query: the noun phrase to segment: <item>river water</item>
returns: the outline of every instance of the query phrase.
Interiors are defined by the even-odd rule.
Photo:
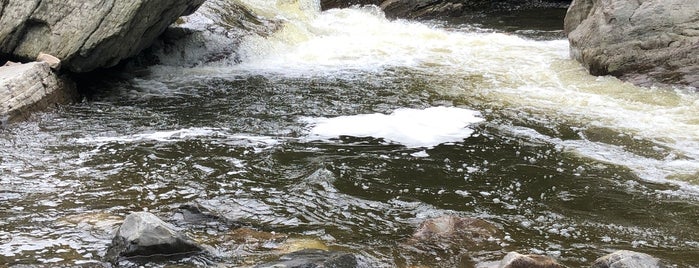
[[[651,254],[679,267],[699,267],[699,95],[687,88],[639,88],[610,77],[593,77],[568,56],[568,46],[557,27],[501,27],[507,20],[488,20],[482,23],[388,21],[377,8],[356,8],[319,12],[314,1],[247,1],[256,14],[285,21],[281,29],[267,38],[250,36],[241,42],[240,61],[224,60],[191,68],[153,66],[147,75],[97,85],[99,92],[80,102],[0,131],[0,266],[99,266],[115,228],[129,212],[148,210],[168,220],[179,205],[195,203],[262,231],[284,234],[293,241],[356,253],[366,267],[454,267],[499,260],[509,251],[549,255],[571,267],[583,266],[611,251],[627,249]],[[504,232],[498,247],[470,251],[414,252],[402,246],[422,220],[443,215],[481,218],[493,223]],[[231,229],[195,228],[184,231],[214,249],[216,265],[238,267],[276,258],[286,241],[264,241],[258,246],[230,243]],[[202,264],[194,261],[153,266]]]

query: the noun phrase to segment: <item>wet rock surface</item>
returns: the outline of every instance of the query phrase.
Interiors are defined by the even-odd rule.
[[[666,267],[660,260],[648,254],[625,250],[620,250],[602,257],[598,259],[592,264],[591,268],[661,268]]]
[[[193,13],[205,0],[111,1],[91,0],[87,1],[9,0],[1,0],[0,5],[0,56],[29,60],[36,58],[41,52],[53,55],[62,61],[64,67],[74,72],[87,72],[98,68],[114,66],[122,60],[135,55],[147,47],[172,23],[180,16]]]
[[[9,64],[0,68],[0,115],[3,119],[0,125],[1,126],[14,121],[26,119],[33,112],[43,110],[56,104],[69,102],[76,98],[77,92],[74,84],[66,78],[57,75],[51,71],[48,63],[42,62],[33,62],[25,64]]]
[[[580,62],[594,75],[612,75],[639,85],[668,84],[688,85],[699,88],[699,14],[699,2],[679,0],[611,1],[587,0],[575,0],[568,11],[565,21],[565,30],[571,45],[571,56]]]
[[[171,258],[182,257],[202,252],[204,248],[197,244],[189,238],[177,231],[174,226],[168,223],[164,222],[156,216],[147,212],[137,212],[131,214],[125,218],[123,223],[116,234],[105,257],[106,260],[113,263],[117,263],[124,258],[137,257],[141,257],[162,256],[167,255]]]

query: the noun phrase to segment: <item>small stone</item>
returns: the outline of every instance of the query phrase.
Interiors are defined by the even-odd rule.
[[[655,258],[648,254],[625,250],[620,250],[597,259],[591,266],[593,268],[663,268],[667,267],[661,263],[659,259]]]
[[[523,255],[516,252],[511,252],[506,255],[500,263],[499,268],[561,268],[566,267],[558,263],[552,258],[547,256],[535,255]]]
[[[39,54],[36,59],[36,61],[40,62],[44,62],[48,63],[50,68],[55,71],[59,71],[61,67],[61,60],[56,57],[49,54],[43,53],[39,53]]]

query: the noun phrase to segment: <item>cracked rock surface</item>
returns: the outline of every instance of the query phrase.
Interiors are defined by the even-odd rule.
[[[583,64],[594,75],[612,75],[639,85],[667,84],[692,86],[699,89],[699,1],[673,0],[574,0],[569,8],[565,21],[565,29],[571,44],[571,56]]]
[[[64,67],[73,72],[87,72],[98,68],[114,66],[122,60],[135,55],[148,46],[171,24],[181,15],[192,14],[205,0],[134,0],[130,1],[108,0],[0,0],[0,57],[28,60],[33,59],[42,52],[53,55],[62,60]]]
[[[53,104],[62,103],[66,103],[74,99],[76,92],[74,84],[68,80],[53,73],[49,68],[49,64],[42,62],[34,62],[26,64],[19,64],[0,67],[0,117],[0,128],[8,122],[25,119],[34,111],[43,109]]]

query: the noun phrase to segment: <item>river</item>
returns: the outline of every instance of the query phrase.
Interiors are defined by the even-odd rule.
[[[389,21],[378,9],[369,7],[319,11],[314,1],[245,1],[256,14],[285,21],[280,30],[268,37],[249,36],[241,42],[240,59],[203,64],[192,68],[153,65],[145,75],[97,84],[98,93],[87,96],[82,102],[57,109],[0,131],[0,266],[99,266],[115,228],[129,212],[147,210],[167,219],[179,205],[196,203],[259,229],[357,254],[366,267],[456,266],[451,256],[465,254],[468,264],[496,261],[510,251],[550,255],[569,267],[581,267],[610,252],[625,249],[648,253],[680,267],[699,267],[699,95],[687,88],[647,88],[634,86],[611,77],[592,77],[568,55],[568,46],[557,27],[532,25],[509,27],[506,20],[489,19],[478,23]],[[402,245],[422,220],[447,214],[486,219],[505,233],[499,248],[468,252],[409,252]],[[185,231],[195,239],[216,249],[217,265],[238,267],[276,258],[280,254],[266,246],[246,248],[223,241],[230,231],[205,228]],[[152,266],[189,266],[185,263],[159,263]]]

